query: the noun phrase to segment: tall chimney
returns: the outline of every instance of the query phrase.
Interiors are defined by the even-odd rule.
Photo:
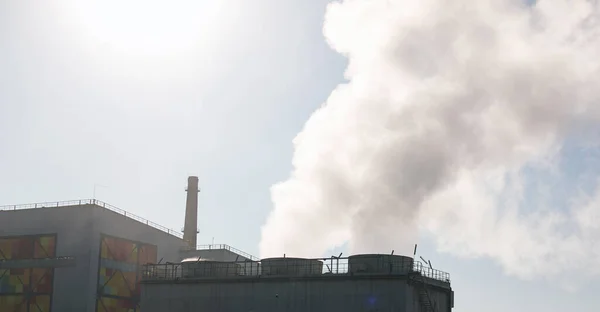
[[[197,227],[198,191],[199,193],[198,182],[198,177],[194,176],[190,176],[188,179],[188,185],[186,190],[187,194],[185,219],[183,240],[187,242],[190,248],[196,249],[197,235],[198,232]]]

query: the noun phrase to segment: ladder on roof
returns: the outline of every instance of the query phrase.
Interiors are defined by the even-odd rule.
[[[412,280],[418,291],[420,307],[421,307],[420,312],[436,312],[436,310],[427,287],[427,283],[423,275],[419,272],[415,272],[410,275],[410,280]]]

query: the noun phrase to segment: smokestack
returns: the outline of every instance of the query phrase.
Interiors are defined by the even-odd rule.
[[[183,239],[188,243],[189,247],[195,249],[196,247],[198,230],[197,229],[197,220],[198,198],[199,189],[198,186],[198,177],[190,176],[188,179],[188,185],[186,190],[187,194],[186,205],[185,221],[184,228],[184,234]]]

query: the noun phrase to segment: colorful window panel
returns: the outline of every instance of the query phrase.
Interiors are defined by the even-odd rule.
[[[0,270],[0,294],[20,294],[31,291],[30,283],[30,279],[31,269],[6,269],[4,270]]]
[[[136,284],[137,272],[124,272],[119,270],[107,268],[100,268],[99,282],[102,287],[100,292],[105,295],[109,295],[123,297],[132,297],[136,288]]]
[[[122,262],[137,264],[137,247],[135,243],[127,240],[109,237],[105,237],[102,241],[101,250],[101,258],[106,259]]]
[[[12,288],[10,282],[10,277],[9,279],[10,274],[10,270],[6,269],[0,269],[0,294],[9,293],[15,293]]]
[[[136,305],[132,300],[115,298],[105,297],[101,297],[97,302],[97,312],[130,312],[141,311],[136,306]]]
[[[156,263],[157,259],[157,250],[156,246],[150,245],[141,245],[138,247],[139,253],[138,262],[136,262],[140,265],[144,265],[150,263]]]
[[[56,238],[53,236],[45,236],[43,237],[38,237],[34,242],[34,258],[38,259],[43,258],[54,258],[55,256],[56,242]]]
[[[0,260],[4,259],[8,260],[31,259],[53,258],[55,254],[56,237],[52,235],[44,235],[40,236],[32,236],[8,237],[0,238]]]
[[[17,294],[33,292],[34,293],[48,294],[52,293],[53,273],[53,268],[28,268],[26,269],[10,269],[0,270],[0,294]]]
[[[34,245],[32,237],[18,237],[12,238],[0,238],[0,258],[10,260],[27,259],[33,259],[33,245]]]
[[[52,293],[53,281],[53,277],[54,269],[50,268],[31,268],[31,288],[34,293],[47,294]]]
[[[30,297],[28,303],[25,296],[21,295],[6,295],[4,296],[0,296],[0,311],[5,312],[50,312],[50,295],[42,295]]]
[[[50,312],[51,296],[49,295],[40,295],[32,297],[31,297],[28,303],[29,308],[29,312]]]
[[[19,268],[17,269],[8,269],[0,270],[0,311],[15,312],[50,312],[50,305],[52,293],[53,277],[54,268]],[[36,236],[4,237],[0,238],[0,259],[6,259],[15,261],[29,259],[39,259],[55,257],[56,241],[56,235],[39,235]]]
[[[153,245],[145,244],[108,236],[101,237],[100,261],[100,265],[98,277],[98,287],[97,312],[111,312],[116,311],[139,312],[140,283],[141,275],[141,265],[149,263],[156,263],[157,259],[157,247]]]
[[[13,312],[27,312],[27,304],[23,295],[2,295],[0,298],[0,311]]]

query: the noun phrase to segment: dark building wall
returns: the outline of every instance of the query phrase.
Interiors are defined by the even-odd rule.
[[[452,290],[447,288],[437,287],[433,285],[428,285],[427,289],[429,293],[431,301],[435,308],[435,312],[451,312],[453,307],[453,303],[451,301],[451,296],[453,296]],[[410,287],[408,290],[407,310],[405,311],[421,311],[422,305],[419,297],[421,288],[415,287]]]
[[[172,283],[144,284],[142,291],[142,311],[147,312],[167,312],[207,311],[217,312],[262,311],[315,312],[328,311],[342,311],[346,312],[361,311],[389,311],[400,312],[407,311],[414,312],[419,311],[418,295],[414,287],[408,284],[406,277],[399,276],[394,278],[369,277],[363,278],[339,277],[306,278],[302,279],[262,278],[205,281],[194,283]],[[439,311],[450,311],[439,302]],[[445,296],[437,293],[432,289],[435,296]]]

